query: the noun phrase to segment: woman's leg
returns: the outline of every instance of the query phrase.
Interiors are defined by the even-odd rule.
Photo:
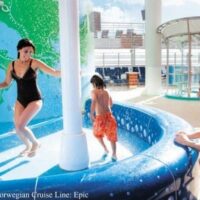
[[[196,131],[192,133],[187,134],[183,131],[179,131],[175,134],[186,134],[189,139],[196,139],[200,138],[200,131]]]
[[[31,151],[34,152],[39,147],[39,143],[38,141],[31,130],[26,126],[30,121],[40,110],[42,106],[42,102],[41,100],[37,100],[30,103],[28,105],[23,111],[19,117],[18,121],[17,122],[16,127],[17,131],[25,136],[32,144],[32,146]]]
[[[21,115],[24,110],[24,108],[18,101],[15,103],[14,116],[14,121],[16,129],[16,132],[19,137],[25,145],[26,147],[20,154],[22,155],[26,153],[26,152],[30,150],[32,145],[31,144],[29,141],[30,140],[26,138],[24,134],[18,131],[17,126],[19,119]]]
[[[200,131],[195,131],[197,132],[190,133],[188,134],[188,138],[191,139],[196,139],[200,138]]]

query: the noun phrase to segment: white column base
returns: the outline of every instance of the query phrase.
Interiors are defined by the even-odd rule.
[[[73,171],[80,170],[88,168],[89,164],[89,158],[88,153],[87,142],[85,133],[80,134],[76,134],[62,133],[61,142],[61,148],[60,159],[59,164],[62,169],[69,171]]]

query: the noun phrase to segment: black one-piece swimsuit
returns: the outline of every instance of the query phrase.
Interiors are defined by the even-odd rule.
[[[14,65],[15,63],[13,60],[12,65],[12,72],[11,70],[12,78],[16,81],[17,85],[17,99],[25,108],[31,102],[36,100],[40,100],[42,99],[41,96],[39,89],[38,89],[36,81],[37,75],[35,70],[33,70],[31,66],[32,60],[31,60],[28,68],[23,77],[18,77],[15,71]]]

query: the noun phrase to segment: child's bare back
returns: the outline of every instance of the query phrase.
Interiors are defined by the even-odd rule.
[[[103,113],[111,112],[110,106],[111,108],[112,104],[112,100],[108,92],[104,89],[99,89],[95,88],[92,92],[93,99],[96,103],[95,104],[95,109],[96,115],[105,114]]]

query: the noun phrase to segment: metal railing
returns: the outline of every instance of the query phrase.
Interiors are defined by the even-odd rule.
[[[118,67],[121,66],[145,66],[145,50],[143,49],[95,49],[95,66],[101,67],[114,66]],[[169,65],[175,65],[173,66],[182,65],[187,65],[188,61],[187,56],[187,52],[186,52],[183,57],[178,49],[172,49],[169,53]],[[200,65],[200,49],[195,49],[194,51],[193,49],[192,62],[192,66],[195,67],[199,67]],[[167,66],[166,49],[162,49],[162,66]]]

